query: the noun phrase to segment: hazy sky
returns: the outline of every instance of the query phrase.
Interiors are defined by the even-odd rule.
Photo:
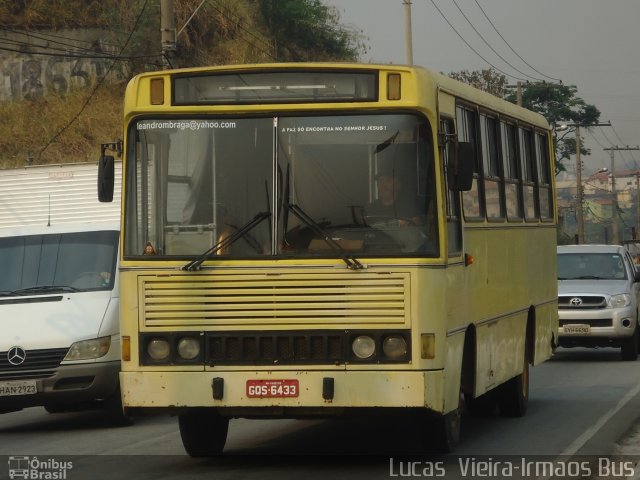
[[[491,66],[508,75],[510,82],[515,84],[518,80],[552,82],[559,78],[565,84],[578,86],[578,96],[601,110],[601,122],[611,121],[613,127],[597,127],[583,135],[592,154],[584,159],[587,170],[610,166],[610,152],[602,150],[613,145],[635,147],[640,145],[640,0],[411,0],[414,63],[442,72],[483,69]],[[362,31],[370,48],[363,60],[368,62],[406,63],[403,0],[323,0],[328,4],[336,6],[341,14],[341,23]],[[634,167],[634,160],[640,165],[640,151],[615,152],[615,171]],[[575,171],[575,161],[566,163],[568,171]]]

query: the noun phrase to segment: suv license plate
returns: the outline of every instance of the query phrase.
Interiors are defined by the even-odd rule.
[[[36,394],[37,390],[36,381],[11,381],[9,382],[0,382],[0,397],[6,396],[27,395]]]
[[[564,333],[569,334],[589,334],[590,332],[590,325],[564,325],[563,329]]]
[[[296,379],[280,379],[278,380],[247,380],[246,385],[246,395],[250,398],[263,398],[286,397],[299,397],[299,381]]]

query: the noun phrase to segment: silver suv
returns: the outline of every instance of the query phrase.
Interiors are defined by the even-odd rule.
[[[559,329],[559,345],[563,347],[583,346],[588,347],[620,347],[623,360],[637,360],[640,338],[640,329],[638,325],[638,297],[640,289],[640,274],[636,270],[629,252],[621,245],[571,245],[557,247]]]

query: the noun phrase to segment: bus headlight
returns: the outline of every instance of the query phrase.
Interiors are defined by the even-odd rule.
[[[356,357],[361,359],[365,359],[369,358],[374,355],[375,351],[375,342],[373,338],[366,335],[362,335],[355,338],[352,343],[352,350]]]
[[[385,356],[391,359],[397,359],[406,355],[408,350],[406,340],[401,336],[397,336],[393,335],[385,338],[383,342],[382,349]]]
[[[170,355],[170,346],[169,342],[165,339],[159,338],[150,339],[147,345],[147,352],[150,358],[156,361],[163,361],[168,359]]]
[[[178,343],[177,348],[178,354],[182,360],[193,360],[199,356],[200,352],[200,343],[198,339],[190,337],[186,337],[181,339]]]

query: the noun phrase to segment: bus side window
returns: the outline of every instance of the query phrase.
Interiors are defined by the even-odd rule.
[[[477,136],[478,116],[476,111],[458,105],[456,108],[458,141],[471,143],[476,157],[474,168],[474,176],[471,190],[463,192],[463,210],[466,219],[477,220],[482,220],[484,215],[481,179],[481,167],[478,163],[478,138]]]
[[[519,178],[518,171],[516,125],[501,119],[500,125],[501,129],[501,149],[503,165],[502,164],[505,187],[505,198],[507,218],[509,222],[519,221],[523,218],[522,209],[521,184]]]
[[[461,213],[460,210],[460,193],[446,185],[445,191],[446,195],[446,213],[448,248],[448,255],[451,256],[461,255],[462,249]],[[450,167],[449,163],[452,158],[451,149],[454,148],[454,143],[444,140],[439,146],[440,152],[445,170],[445,182],[449,181],[447,172]],[[454,133],[453,119],[440,118],[440,138],[448,139]]]

